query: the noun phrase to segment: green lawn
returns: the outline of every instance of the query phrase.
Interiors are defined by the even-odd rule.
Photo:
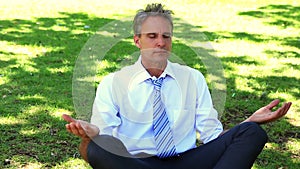
[[[77,149],[80,140],[65,131],[65,123],[60,117],[64,113],[83,119],[88,119],[95,89],[103,76],[135,61],[138,51],[132,42],[131,19],[136,10],[144,7],[147,1],[124,0],[103,2],[95,0],[63,0],[43,0],[39,1],[21,0],[8,1],[0,0],[0,125],[1,137],[0,153],[0,168],[90,168],[79,156]],[[270,1],[248,1],[244,0],[208,1],[186,0],[188,1],[166,1],[164,4],[175,12],[175,24],[172,60],[195,68],[202,72],[207,79],[214,100],[225,128],[229,128],[240,122],[257,109],[277,98],[283,101],[292,101],[293,105],[287,116],[277,122],[264,125],[270,139],[253,168],[257,169],[292,168],[300,168],[300,29],[300,2],[294,0]]]

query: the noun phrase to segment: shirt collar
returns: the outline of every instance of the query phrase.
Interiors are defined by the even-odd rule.
[[[141,55],[138,60],[137,60],[133,66],[134,72],[135,72],[137,73],[133,74],[131,82],[131,85],[135,85],[134,86],[145,81],[150,78],[152,77],[150,75],[143,66],[141,62]]]
[[[150,75],[142,64],[141,55],[138,60],[135,62],[134,67],[135,72],[137,72],[134,76],[136,77],[133,77],[137,79],[137,81],[142,82],[150,78],[152,78],[151,75]],[[175,75],[173,71],[172,64],[173,63],[168,60],[167,62],[167,66],[163,73],[159,76],[162,77],[170,76],[170,77],[175,79]]]
[[[171,63],[168,59],[166,68],[162,75],[166,76],[167,75],[174,79],[175,79],[175,75],[173,71],[172,61]]]
[[[151,75],[150,75],[144,67],[141,62],[141,55],[137,61],[133,66],[134,70],[134,72],[136,72],[132,77],[131,85],[136,85],[145,81],[149,79],[152,79]],[[166,69],[164,71],[161,75],[160,77],[167,77],[167,76],[172,78],[175,79],[175,76],[172,68],[172,64],[168,59]]]

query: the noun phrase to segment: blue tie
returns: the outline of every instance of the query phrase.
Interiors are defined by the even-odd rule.
[[[161,93],[160,91],[163,79],[162,77],[160,78],[152,81],[155,90],[154,91],[153,113],[153,124],[154,136],[158,153],[157,155],[159,158],[163,158],[170,157],[176,155],[177,155],[175,145],[173,141],[173,137],[170,126],[170,123],[167,116],[164,105],[161,99]]]

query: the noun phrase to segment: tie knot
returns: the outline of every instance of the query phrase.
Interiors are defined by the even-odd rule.
[[[160,90],[162,85],[163,77],[160,77],[160,78],[153,80],[152,78],[152,82],[154,86],[154,87],[156,90]]]

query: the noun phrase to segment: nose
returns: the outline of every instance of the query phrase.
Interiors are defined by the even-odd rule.
[[[166,43],[166,39],[161,35],[160,34],[157,38],[157,47],[161,48],[165,47]]]

